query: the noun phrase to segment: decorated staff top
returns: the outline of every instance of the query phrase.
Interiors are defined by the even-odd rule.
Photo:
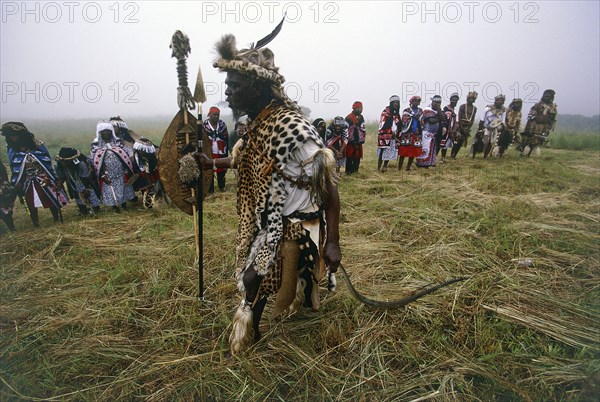
[[[177,30],[174,34],[171,41],[170,47],[172,50],[172,56],[177,59],[178,86],[177,101],[179,108],[183,110],[188,109],[195,109],[195,103],[188,85],[186,60],[191,50],[189,38],[187,35],[179,30]]]
[[[192,191],[195,179],[201,176],[201,191],[197,192],[204,197],[208,192],[213,174],[212,170],[203,170],[201,175],[192,157],[192,165],[195,169],[187,174],[185,182],[180,175],[182,155],[188,154],[187,161],[192,156],[188,153],[195,151],[197,144],[202,146],[202,153],[211,154],[210,142],[206,138],[206,134],[198,131],[197,119],[187,109],[194,109],[195,103],[188,86],[186,60],[190,52],[190,41],[187,35],[178,30],[173,35],[170,46],[173,55],[177,60],[178,86],[177,90],[179,111],[171,122],[164,135],[157,153],[160,170],[161,179],[165,192],[177,207],[189,215],[193,215],[197,199]],[[202,93],[197,93],[198,101],[202,100]],[[200,135],[204,140],[199,144],[198,140]],[[195,86],[202,86],[198,82]]]

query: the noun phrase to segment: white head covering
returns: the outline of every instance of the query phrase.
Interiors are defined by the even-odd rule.
[[[344,118],[340,116],[336,116],[333,120],[333,125],[347,126],[345,119]]]
[[[249,117],[246,115],[242,115],[237,119],[237,123],[244,124],[244,125],[248,125],[249,123]]]
[[[96,132],[96,142],[98,142],[102,141],[102,136],[101,138],[100,132],[106,130],[110,130],[115,141],[117,140],[117,138],[112,124],[104,121],[100,121],[97,125]]]
[[[124,121],[117,117],[118,118],[111,118],[110,123],[114,126],[118,126],[119,128],[123,128],[128,130],[128,126],[127,125]]]

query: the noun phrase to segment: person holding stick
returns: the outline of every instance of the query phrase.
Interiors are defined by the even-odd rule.
[[[226,100],[235,113],[248,115],[249,121],[246,133],[242,136],[231,157],[213,159],[201,153],[200,160],[205,168],[237,167],[238,171],[238,214],[240,219],[236,241],[236,275],[239,289],[245,294],[233,319],[230,345],[233,355],[242,352],[260,337],[258,325],[269,295],[277,295],[272,312],[274,318],[288,311],[295,311],[306,295],[310,296],[306,302],[315,310],[319,308],[318,281],[324,277],[327,267],[336,272],[342,258],[339,243],[339,214],[340,207],[335,162],[332,152],[324,146],[317,131],[303,115],[298,105],[287,97],[283,89],[284,78],[275,65],[273,52],[264,46],[274,38],[281,28],[281,23],[274,31],[251,48],[237,50],[234,35],[225,35],[216,47],[219,57],[213,66],[226,73]]]

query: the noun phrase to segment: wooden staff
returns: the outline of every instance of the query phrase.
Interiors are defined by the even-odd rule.
[[[182,32],[178,30],[173,36],[171,44],[172,54],[177,60],[178,84],[178,105],[183,115],[183,126],[176,132],[179,134],[184,134],[186,148],[190,143],[190,135],[198,132],[196,128],[191,127],[188,121],[188,114],[187,109],[194,109],[195,103],[188,85],[186,60],[191,50],[188,37]],[[194,228],[196,255],[198,259],[199,269],[199,298],[203,300],[203,272],[202,261],[203,259],[201,235],[201,218],[202,214],[197,211],[197,207],[201,207],[201,194],[197,189],[191,188],[191,197],[197,201],[192,204],[192,212],[194,224]],[[200,173],[198,188],[202,189],[202,173]],[[195,147],[199,144],[191,144]]]
[[[198,236],[198,249],[198,269],[199,291],[199,299],[203,300],[204,287],[203,280],[203,194],[203,177],[202,164],[199,164],[200,174],[197,182],[196,193],[197,220],[196,224]],[[194,94],[194,99],[197,104],[198,110],[197,126],[198,144],[198,150],[202,151],[203,148],[202,105],[206,100],[206,94],[204,88],[201,69],[199,66]]]

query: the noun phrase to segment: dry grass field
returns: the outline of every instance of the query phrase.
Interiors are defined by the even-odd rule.
[[[599,399],[600,339],[600,152],[545,149],[539,158],[520,158],[514,149],[503,160],[460,157],[431,169],[398,172],[394,163],[384,175],[375,172],[374,141],[368,143],[360,174],[341,177],[342,218],[341,223],[343,262],[357,288],[369,297],[387,300],[399,298],[428,284],[457,276],[471,276],[469,280],[446,287],[399,310],[374,310],[353,299],[339,275],[336,294],[321,288],[322,306],[319,312],[304,310],[281,321],[268,320],[270,303],[261,324],[263,339],[242,356],[228,356],[228,339],[232,315],[240,300],[233,277],[234,243],[237,220],[235,209],[235,181],[230,171],[226,192],[210,196],[205,203],[204,228],[206,301],[199,301],[192,218],[168,206],[147,211],[139,205],[120,215],[107,211],[93,218],[79,218],[74,203],[64,210],[65,224],[53,224],[49,211],[40,211],[42,228],[33,229],[21,205],[15,205],[16,234],[1,233],[0,242],[0,400],[6,401],[221,400],[336,401],[594,401]]]

